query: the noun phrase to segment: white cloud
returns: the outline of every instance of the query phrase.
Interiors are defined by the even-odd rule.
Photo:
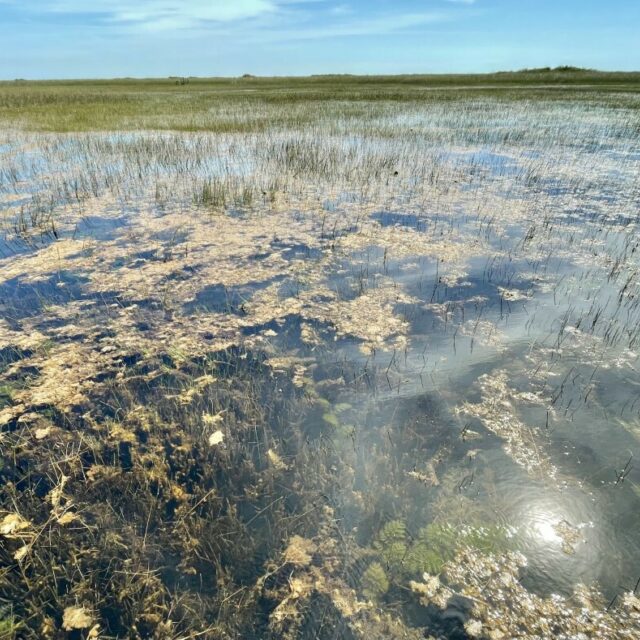
[[[50,0],[43,5],[38,3],[37,11],[62,14],[93,14],[112,22],[136,25],[157,30],[194,26],[204,22],[229,22],[256,17],[276,10],[275,0],[102,0],[93,0],[89,3],[84,0]],[[27,0],[25,6],[30,4]]]
[[[67,15],[74,18],[74,23],[83,17],[92,16],[91,22],[110,29],[112,33],[161,33],[179,36],[185,32],[214,35],[221,38],[240,38],[246,41],[265,42],[292,40],[322,39],[336,37],[379,35],[411,30],[451,19],[452,15],[446,12],[417,12],[356,10],[352,5],[333,0],[90,0],[19,0],[20,9],[39,15],[48,14]],[[468,4],[475,0],[447,0]],[[12,3],[16,0],[0,0],[0,3]]]
[[[402,13],[401,14],[383,15],[361,20],[354,20],[329,24],[319,27],[305,27],[295,30],[273,34],[274,36],[289,39],[316,39],[338,37],[375,35],[383,35],[446,21],[449,17],[439,13],[414,13],[410,14]]]
[[[346,4],[337,5],[332,7],[328,12],[332,15],[338,16],[341,15],[347,15],[353,13],[353,10],[350,5]]]

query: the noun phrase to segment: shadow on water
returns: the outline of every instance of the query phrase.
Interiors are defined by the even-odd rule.
[[[129,216],[116,216],[112,217],[92,215],[90,216],[83,216],[77,224],[74,231],[74,236],[80,238],[91,238],[100,241],[106,241],[111,240],[120,235],[129,222]]]
[[[183,306],[183,311],[186,315],[201,312],[210,312],[229,313],[242,316],[246,314],[245,305],[250,302],[254,294],[281,278],[277,277],[264,282],[259,282],[236,286],[227,286],[218,284],[208,285],[198,292],[193,300]]]
[[[393,212],[378,212],[369,216],[383,227],[391,227],[395,226],[406,227],[419,231],[426,231],[430,223],[430,219],[425,217],[420,217],[414,214],[409,214]]]
[[[280,252],[286,260],[316,260],[322,257],[323,253],[322,249],[310,246],[303,243],[288,243],[276,240],[271,242],[271,247],[275,250]],[[271,252],[262,256],[265,257],[272,255]]]
[[[17,276],[4,282],[0,286],[0,303],[3,309],[3,315],[17,320],[36,316],[42,313],[47,305],[63,305],[75,300],[83,299],[84,294],[83,286],[87,283],[88,279],[72,272],[60,271],[46,279],[33,282],[29,282],[25,277]]]

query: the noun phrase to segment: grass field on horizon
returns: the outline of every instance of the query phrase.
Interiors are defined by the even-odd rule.
[[[458,101],[467,97],[488,98],[498,101],[557,100],[584,100],[609,106],[637,108],[640,91],[640,73],[550,69],[471,75],[466,74],[379,76],[325,75],[302,77],[178,78],[90,80],[0,81],[0,123],[6,128],[56,132],[148,129],[239,133],[322,122],[330,115],[367,117],[376,111],[376,103],[421,104]],[[242,113],[243,117],[226,117],[232,112]]]

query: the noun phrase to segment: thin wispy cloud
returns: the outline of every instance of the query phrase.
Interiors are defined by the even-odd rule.
[[[452,18],[446,14],[438,12],[426,12],[422,13],[384,14],[365,19],[351,19],[332,22],[319,26],[315,26],[307,24],[298,24],[295,28],[283,29],[274,28],[264,32],[261,39],[276,40],[303,40],[344,37],[371,36],[398,33],[396,32],[415,30],[428,25],[444,22]]]
[[[116,25],[137,26],[147,29],[157,30],[192,27],[208,23],[226,23],[253,18],[276,11],[278,4],[273,0],[135,0],[93,0],[89,3],[84,0],[52,0],[45,2],[37,2],[33,0],[25,0],[22,4],[23,8],[43,13],[72,16],[91,16],[107,24]]]
[[[264,39],[269,40],[276,37],[298,40],[391,33],[448,20],[447,12],[394,10],[388,4],[383,11],[371,5],[367,12],[356,11],[351,4],[328,2],[324,0],[136,0],[93,0],[90,4],[84,0],[21,0],[0,0],[0,3],[11,4],[23,12],[31,12],[33,17],[57,16],[75,20],[91,18],[92,23],[113,31],[130,32],[165,32],[191,30],[205,30],[216,31],[221,25],[226,29],[240,26],[254,39],[256,27],[263,30]]]
[[[347,15],[353,13],[353,9],[350,5],[346,4],[339,5],[333,6],[328,10],[331,15]]]

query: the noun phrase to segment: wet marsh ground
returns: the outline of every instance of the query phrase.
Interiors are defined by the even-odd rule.
[[[478,79],[336,79],[161,82],[2,84],[0,95],[0,638],[61,638],[321,638],[636,638],[640,633],[640,371],[640,126],[637,76],[550,73]]]

